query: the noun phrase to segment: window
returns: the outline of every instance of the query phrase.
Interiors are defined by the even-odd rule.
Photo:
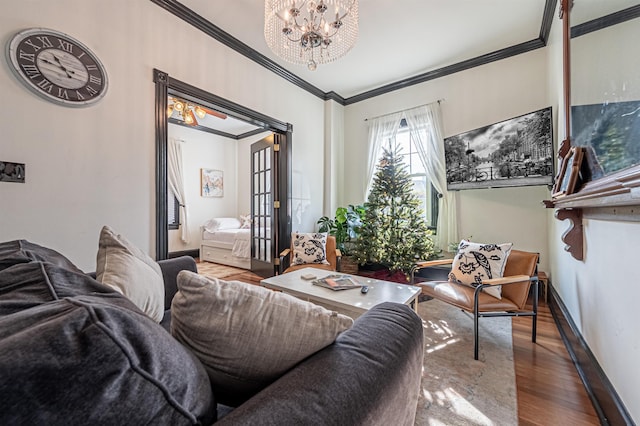
[[[168,203],[168,207],[167,211],[168,215],[168,229],[174,230],[179,229],[180,222],[179,211],[179,204],[172,190],[168,188],[168,198],[167,196]]]
[[[422,203],[422,208],[425,214],[425,219],[429,229],[435,232],[436,230],[438,215],[438,202],[439,194],[430,182],[415,145],[412,140],[411,133],[408,129],[405,121],[403,120],[396,136],[395,145],[400,149],[400,153],[411,177],[414,183],[414,190],[418,198]]]

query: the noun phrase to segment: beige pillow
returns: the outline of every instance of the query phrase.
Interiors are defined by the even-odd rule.
[[[292,265],[311,264],[330,264],[326,259],[326,251],[327,233],[294,233],[292,234],[293,254]]]
[[[207,278],[189,271],[181,271],[177,277],[178,291],[172,302],[171,334],[191,350],[203,363],[210,377],[216,398],[225,405],[238,405],[269,384],[306,357],[333,343],[336,337],[354,323],[351,318],[283,293],[272,291],[265,288],[236,281],[225,281]]]
[[[164,281],[161,269],[157,263],[123,236],[118,234],[108,226],[104,226],[101,231],[99,241],[99,247],[97,256],[96,277],[98,281],[114,289],[127,297],[139,308],[151,318],[157,322],[162,320],[164,313]]]
[[[496,244],[490,244],[474,243],[466,240],[462,240],[459,245],[457,253],[454,259],[449,277],[450,281],[471,285],[479,285],[483,280],[503,277],[505,265],[513,245],[512,243]],[[501,300],[501,286],[492,286],[482,289],[488,294]]]

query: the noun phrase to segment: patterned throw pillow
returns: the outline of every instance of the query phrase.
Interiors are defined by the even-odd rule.
[[[292,233],[292,237],[293,247],[292,246],[293,256],[292,265],[311,264],[330,264],[326,259],[326,249],[327,233]]]
[[[240,228],[243,229],[250,229],[251,225],[251,215],[247,214],[248,215],[240,215],[240,220],[241,224]]]
[[[486,244],[474,243],[466,240],[462,240],[459,245],[457,254],[454,259],[449,277],[449,281],[475,286],[481,283],[483,280],[502,277],[508,256],[512,248],[513,243],[495,244]],[[501,300],[501,286],[493,286],[484,289],[485,292]]]

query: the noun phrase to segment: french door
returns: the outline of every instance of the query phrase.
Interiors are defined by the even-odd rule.
[[[272,276],[277,272],[279,251],[288,246],[289,241],[284,242],[282,237],[291,234],[286,223],[291,214],[287,214],[289,207],[287,192],[287,184],[288,176],[286,165],[287,157],[282,150],[286,145],[286,135],[275,133],[251,145],[251,211],[253,224],[251,234],[251,271],[266,278]]]

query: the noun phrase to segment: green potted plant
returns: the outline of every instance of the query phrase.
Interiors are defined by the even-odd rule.
[[[353,256],[354,242],[357,239],[359,230],[362,225],[362,220],[365,214],[365,209],[363,205],[348,205],[348,207],[337,207],[334,219],[324,216],[318,219],[319,231],[328,233],[336,238],[336,246],[342,252],[341,268],[342,272],[354,274],[358,272],[358,265],[356,260]]]

